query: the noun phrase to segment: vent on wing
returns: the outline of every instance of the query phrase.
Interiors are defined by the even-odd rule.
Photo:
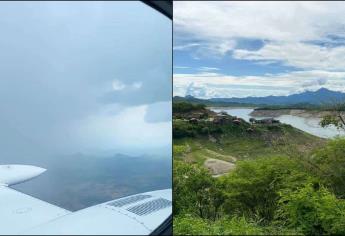
[[[171,201],[162,198],[158,198],[158,199],[153,200],[140,204],[133,206],[127,209],[127,211],[131,212],[140,216],[146,215],[171,206]]]
[[[108,203],[108,205],[116,207],[123,207],[123,206],[131,204],[145,199],[153,197],[150,195],[135,195],[137,196],[133,196],[125,198]]]

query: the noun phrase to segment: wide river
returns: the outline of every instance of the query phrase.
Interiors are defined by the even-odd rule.
[[[319,137],[326,138],[332,138],[338,136],[345,136],[345,132],[337,130],[335,127],[331,127],[323,128],[319,125],[320,119],[318,118],[307,118],[298,116],[290,115],[282,115],[274,118],[279,120],[283,123],[289,124],[301,130]],[[210,109],[216,112],[225,111],[230,115],[239,117],[247,121],[252,117],[254,117],[249,114],[254,110],[251,108],[212,108]],[[267,117],[261,117],[255,116],[254,118],[258,119],[263,118],[269,118]]]

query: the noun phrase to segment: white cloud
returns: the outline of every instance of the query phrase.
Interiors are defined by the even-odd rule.
[[[123,90],[126,86],[126,85],[122,83],[122,82],[118,80],[114,80],[112,83],[112,89],[115,91]]]
[[[240,1],[240,2],[231,1],[227,2],[187,1],[174,2],[174,30],[178,33],[187,33],[196,38],[211,40],[227,40],[240,37],[247,38],[257,38],[276,41],[297,41],[319,39],[325,37],[330,31],[340,33],[344,25],[345,16],[343,13],[345,8],[345,4],[341,2],[256,2],[249,1],[247,2]]]
[[[201,67],[197,70],[202,71],[212,71],[219,70],[219,68],[213,67],[207,67],[203,66],[205,67]]]
[[[191,2],[176,1],[174,5],[174,24],[175,44],[180,44],[183,39],[187,38],[191,41],[203,42],[196,44],[191,43],[187,44],[196,47],[197,58],[210,56],[210,51],[221,56],[230,51],[234,51],[234,57],[238,59],[254,60],[262,64],[280,61],[287,65],[305,69],[344,70],[345,62],[345,46],[331,47],[332,43],[338,43],[335,39],[329,36],[345,37],[345,2],[256,2],[251,1],[245,2],[209,2],[205,1]],[[264,47],[257,51],[253,51],[236,49],[237,42],[242,39],[259,39],[265,42]],[[313,41],[318,41],[329,43],[322,46],[309,43]],[[179,46],[180,50],[190,48]]]
[[[111,111],[114,109],[113,105],[104,106],[98,113],[81,120],[76,121],[76,124],[73,124],[74,129],[72,133],[78,141],[80,150],[90,149],[90,150],[98,148],[103,150],[122,149],[145,149],[146,151],[150,151],[150,149],[160,148],[166,146],[171,145],[171,119],[160,120],[161,122],[146,122],[146,116],[149,106],[145,105],[129,107],[121,110],[121,112],[113,114]]]
[[[128,85],[125,84],[118,80],[114,80],[112,83],[112,89],[115,91],[120,91],[126,89],[137,90],[141,88],[143,83],[141,81],[137,82],[134,82]]]
[[[293,66],[299,68],[308,69],[312,69],[316,68],[326,70],[338,70],[345,71],[345,46],[333,47],[324,47],[303,43],[290,42],[286,43],[281,43],[271,42],[273,43],[268,43],[263,47],[256,51],[252,51],[240,49],[234,51],[233,57],[237,59],[241,59],[268,62],[274,62],[279,61],[286,65]]]
[[[306,90],[316,90],[322,87],[324,87],[332,90],[345,92],[345,72],[334,72],[319,70],[311,70],[307,71],[295,71],[287,73],[273,74],[268,74],[260,76],[233,76],[216,73],[179,74],[174,74],[174,96],[180,96],[191,95],[202,98],[223,97],[237,97],[258,96],[281,95],[287,95]]]
[[[178,45],[174,46],[173,49],[174,50],[185,50],[195,47],[200,46],[200,44],[196,43],[188,43],[190,44]]]

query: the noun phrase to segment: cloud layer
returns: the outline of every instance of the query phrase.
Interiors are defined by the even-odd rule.
[[[1,31],[0,44],[0,107],[1,111],[0,128],[0,138],[7,142],[0,142],[1,155],[12,154],[18,150],[27,148],[38,154],[44,149],[51,152],[82,152],[88,149],[108,150],[108,149],[125,151],[139,148],[148,152],[154,148],[170,145],[171,120],[165,119],[154,120],[152,116],[157,113],[151,106],[163,103],[168,106],[171,99],[171,21],[151,8],[140,2],[0,2],[0,27]],[[162,113],[169,115],[169,111],[163,110]],[[146,116],[151,117],[148,122]]]
[[[195,95],[204,96],[243,96],[247,94],[287,94],[298,91],[302,88],[313,89],[322,86],[337,90],[343,90],[345,65],[345,4],[341,2],[218,2],[191,2],[174,2],[174,52],[189,56],[175,62],[181,67],[195,67],[196,61],[202,61],[213,62],[212,66],[201,65],[207,67],[211,67],[228,57],[228,67],[233,67],[233,71],[218,70],[212,75],[194,71],[187,74],[180,70],[174,75],[174,93],[181,95],[192,90]],[[249,65],[255,65],[263,71],[262,67],[273,67],[278,68],[275,74],[257,72],[257,76],[250,77],[243,72],[240,77],[236,71],[236,61]]]
[[[215,73],[180,74],[174,74],[174,95],[181,96],[191,95],[197,97],[203,98],[222,97],[241,97],[254,96],[287,95],[308,90],[314,91],[322,87],[337,91],[345,92],[345,72],[334,72],[313,70],[311,71],[296,71],[289,73],[273,74],[268,74],[261,76],[234,76]]]

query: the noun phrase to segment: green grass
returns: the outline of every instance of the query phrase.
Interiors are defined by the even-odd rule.
[[[185,147],[178,153],[174,152],[174,159],[181,160],[195,164],[202,165],[207,158],[213,158],[233,162],[233,157],[238,160],[253,159],[264,157],[300,155],[307,155],[316,147],[326,142],[322,139],[306,133],[291,126],[283,124],[272,126],[264,125],[260,125],[255,128],[255,132],[249,133],[245,131],[251,125],[245,122],[242,126],[226,125],[222,125],[222,134],[211,135],[211,139],[208,135],[198,135],[194,137],[189,137],[174,139],[174,146]]]

